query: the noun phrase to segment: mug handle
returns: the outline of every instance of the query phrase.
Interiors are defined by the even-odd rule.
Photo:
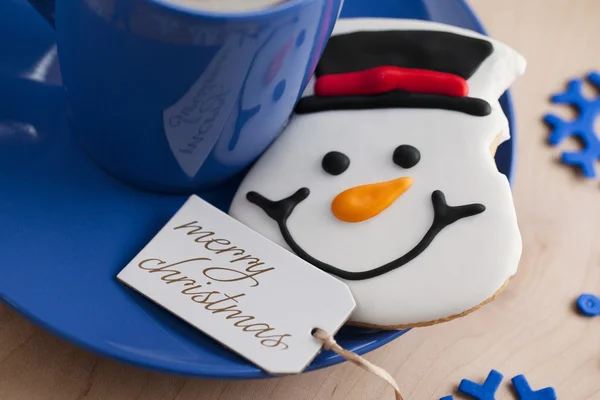
[[[55,18],[54,14],[55,8],[55,0],[27,0],[38,12],[42,17],[48,21],[52,27],[55,27]]]

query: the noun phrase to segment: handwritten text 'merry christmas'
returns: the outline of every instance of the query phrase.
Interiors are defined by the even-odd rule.
[[[137,264],[139,268],[157,276],[168,285],[181,285],[185,287],[180,293],[189,297],[190,301],[203,305],[205,310],[217,316],[222,316],[227,320],[232,320],[234,326],[245,332],[253,333],[263,346],[285,350],[289,347],[283,339],[292,335],[277,332],[275,328],[264,322],[257,322],[254,316],[244,314],[240,307],[240,301],[247,293],[238,293],[234,295],[229,295],[217,290],[209,290],[206,286],[210,285],[211,281],[223,283],[240,282],[247,281],[249,289],[260,286],[258,277],[275,269],[274,267],[267,267],[259,258],[246,254],[246,250],[232,244],[229,240],[215,237],[215,232],[205,230],[196,220],[172,229],[176,231],[181,231],[192,237],[195,242],[202,245],[207,250],[217,255],[230,253],[231,257],[227,266],[215,266],[210,257],[200,257],[173,262],[169,262],[158,258],[147,258]],[[182,271],[185,266],[201,267],[202,275],[209,280],[205,285],[199,284],[197,280],[185,275]]]

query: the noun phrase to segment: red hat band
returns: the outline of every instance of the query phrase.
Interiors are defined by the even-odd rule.
[[[390,66],[383,66],[361,71],[326,75],[320,76],[315,83],[315,95],[320,96],[345,96],[374,95],[399,90],[414,93],[432,94],[456,97],[463,97],[468,95],[469,88],[466,80],[458,75],[443,72],[419,69]]]

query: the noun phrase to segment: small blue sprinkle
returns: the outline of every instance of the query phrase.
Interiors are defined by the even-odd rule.
[[[503,378],[502,374],[495,370],[492,370],[489,374],[484,383],[485,384],[479,384],[469,380],[463,379],[460,384],[458,390],[462,393],[468,395],[477,400],[495,400],[495,394],[498,389]]]
[[[511,379],[513,386],[519,397],[519,400],[557,400],[557,396],[554,389],[550,387],[545,388],[537,391],[533,391],[530,386],[526,379],[523,375],[519,375]]]
[[[578,308],[583,315],[587,316],[592,317],[600,315],[600,298],[592,294],[581,294],[577,300],[577,304]]]

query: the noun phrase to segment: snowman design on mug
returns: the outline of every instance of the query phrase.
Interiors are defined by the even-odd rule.
[[[313,265],[347,283],[358,303],[350,322],[359,325],[383,328],[402,328],[442,322],[471,312],[498,294],[517,269],[521,253],[521,240],[510,188],[506,177],[497,171],[493,156],[498,145],[509,138],[508,123],[497,99],[525,69],[525,60],[508,46],[468,30],[424,21],[373,19],[340,20],[287,129],[254,166],[238,190],[229,213],[259,233],[286,248]]]

